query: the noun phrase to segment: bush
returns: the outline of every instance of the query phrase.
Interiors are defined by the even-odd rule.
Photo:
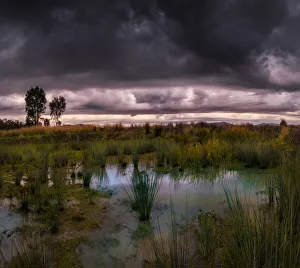
[[[207,157],[209,163],[214,166],[219,166],[220,164],[229,160],[231,160],[231,151],[228,145],[225,141],[220,141],[219,139],[215,138],[213,138],[208,141],[206,145]]]

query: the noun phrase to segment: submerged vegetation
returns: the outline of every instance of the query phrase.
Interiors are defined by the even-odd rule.
[[[128,176],[129,185],[122,185],[132,208],[140,220],[139,228],[134,235],[135,239],[148,240],[145,267],[249,267],[253,268],[300,267],[300,232],[298,228],[300,221],[299,213],[300,209],[300,172],[299,127],[285,125],[277,126],[229,125],[222,126],[200,123],[188,124],[152,125],[124,127],[120,124],[112,126],[67,126],[22,128],[17,130],[0,131],[0,198],[10,200],[11,208],[27,219],[18,229],[18,237],[21,242],[14,242],[12,253],[1,251],[5,256],[5,267],[79,267],[76,251],[77,245],[85,241],[90,231],[96,228],[101,228],[109,208],[107,197],[113,194],[104,188],[90,189],[97,179],[101,186],[109,181],[106,169],[112,165],[117,166],[121,175]],[[247,202],[237,193],[225,189],[228,214],[224,219],[213,213],[198,213],[193,220],[181,226],[176,223],[175,210],[172,207],[168,233],[153,229],[151,216],[157,201],[157,196],[164,178],[147,171],[153,168],[159,174],[165,173],[178,175],[173,181],[179,182],[184,171],[194,170],[197,178],[197,171],[211,168],[215,170],[230,169],[235,167],[271,170],[275,175],[265,183],[264,199],[256,202]],[[37,251],[29,238],[35,237],[41,246]],[[62,244],[68,252],[59,252],[55,247],[56,242]],[[32,246],[25,246],[25,242]]]

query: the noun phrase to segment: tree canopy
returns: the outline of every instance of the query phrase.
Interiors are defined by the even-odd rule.
[[[25,109],[27,114],[26,121],[26,125],[39,125],[40,123],[40,119],[41,115],[45,112],[46,108],[46,104],[47,102],[45,93],[43,89],[37,86],[34,88],[30,88],[27,92],[25,98]]]
[[[59,120],[63,113],[65,112],[66,108],[66,101],[64,97],[62,96],[58,96],[60,97],[54,97],[50,103],[49,102],[50,113],[52,120],[57,124],[55,125],[59,125],[61,124],[60,120]]]

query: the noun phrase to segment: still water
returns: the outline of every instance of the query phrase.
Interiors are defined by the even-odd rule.
[[[143,170],[151,176],[159,176],[162,180],[162,184],[157,196],[155,205],[151,215],[151,223],[155,232],[159,227],[162,233],[168,232],[170,220],[171,204],[176,214],[176,219],[179,224],[183,224],[187,221],[191,222],[194,221],[198,213],[211,212],[223,217],[227,215],[226,203],[224,191],[224,187],[232,191],[236,191],[248,202],[261,202],[264,197],[262,193],[265,181],[272,175],[252,170],[233,171],[229,171],[218,169],[204,169],[200,171],[178,172],[174,172],[167,174],[159,174],[155,172],[150,168],[140,167],[140,170]],[[103,228],[90,233],[88,242],[81,245],[77,249],[79,258],[83,266],[91,268],[96,267],[140,267],[139,263],[142,258],[143,245],[145,240],[136,238],[135,231],[144,223],[139,223],[137,216],[126,201],[127,196],[120,185],[129,185],[133,170],[133,166],[129,166],[125,169],[121,169],[115,165],[111,165],[96,172],[91,182],[91,188],[97,190],[104,190],[113,194],[109,200],[109,214]]]

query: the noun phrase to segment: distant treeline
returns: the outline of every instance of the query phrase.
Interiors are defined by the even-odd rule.
[[[18,129],[24,127],[24,123],[17,120],[11,120],[4,118],[5,119],[0,119],[0,130],[5,130]]]

